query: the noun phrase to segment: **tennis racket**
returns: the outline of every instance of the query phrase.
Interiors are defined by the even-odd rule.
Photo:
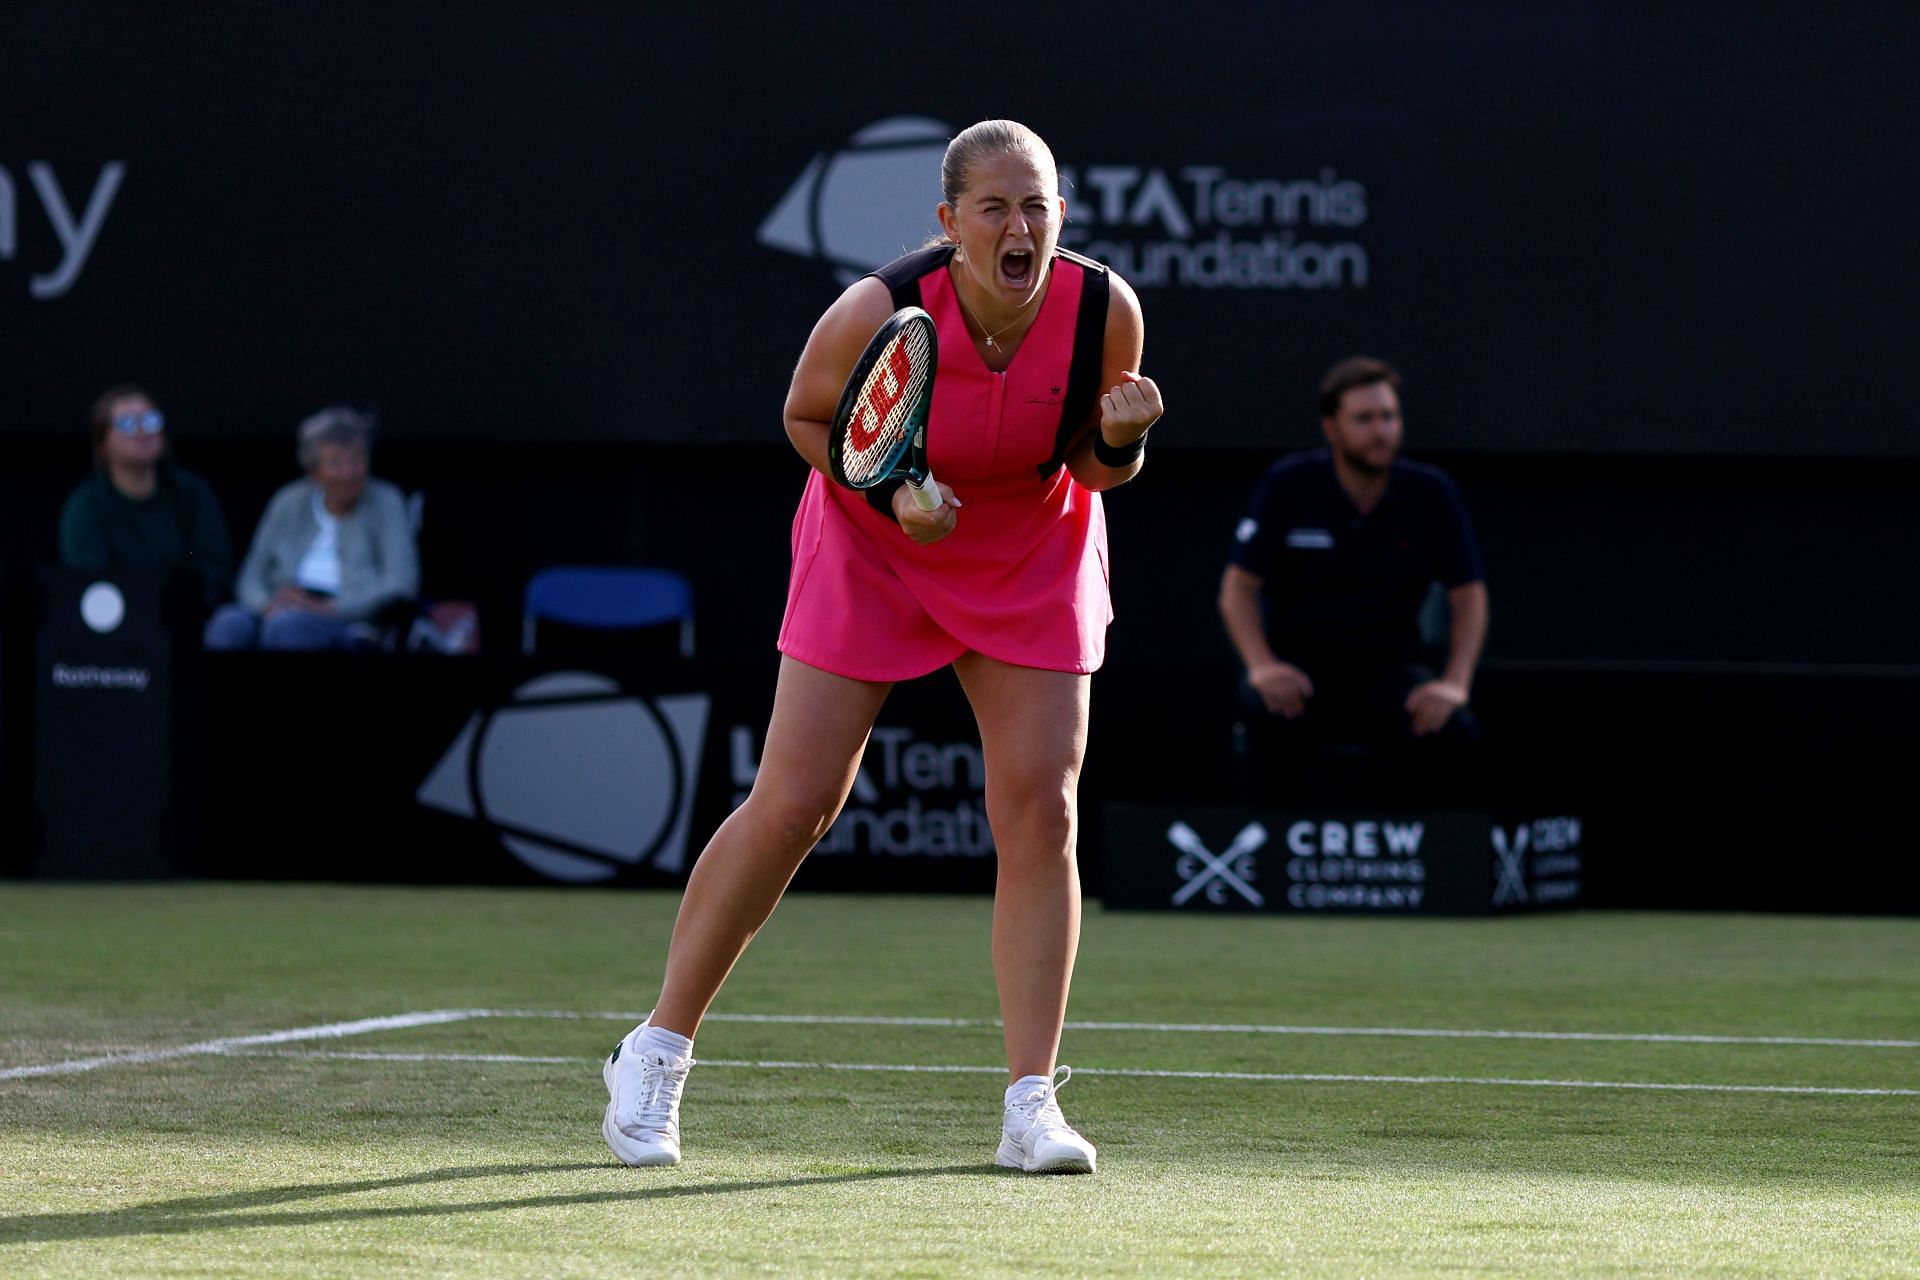
[[[856,490],[867,490],[896,477],[904,477],[919,508],[930,511],[943,506],[943,498],[928,469],[925,438],[937,361],[937,335],[933,320],[922,308],[906,306],[889,317],[870,340],[847,381],[830,424],[827,459],[835,482]]]

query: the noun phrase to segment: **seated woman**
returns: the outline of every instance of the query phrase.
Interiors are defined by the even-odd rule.
[[[69,567],[100,570],[188,568],[202,577],[209,606],[232,595],[233,557],[226,521],[210,488],[200,477],[176,465],[168,456],[163,417],[152,398],[137,386],[125,385],[109,389],[95,402],[89,420],[96,471],[68,497],[61,514],[59,534],[62,561]]]
[[[378,642],[380,616],[417,595],[419,577],[418,558],[404,499],[395,485],[368,476],[373,418],[336,406],[303,421],[298,431],[299,461],[307,476],[283,487],[270,500],[239,574],[237,604],[221,608],[208,623],[206,642],[210,649],[312,650],[371,647]]]

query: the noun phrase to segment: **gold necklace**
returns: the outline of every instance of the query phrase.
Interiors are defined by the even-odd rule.
[[[961,294],[960,282],[956,279],[954,283],[955,296],[966,318],[983,332],[986,347],[1000,351],[996,341],[997,336],[1004,334],[1027,318],[1024,314],[1025,310],[1040,298],[1039,290],[1028,303],[1021,304],[1014,321],[992,333],[986,333],[984,327],[967,307]]]

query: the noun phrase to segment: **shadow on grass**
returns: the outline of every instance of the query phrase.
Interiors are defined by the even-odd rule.
[[[0,1216],[0,1244],[33,1243],[123,1236],[176,1234],[241,1227],[285,1227],[397,1218],[459,1215],[565,1206],[657,1200],[885,1180],[955,1176],[1021,1176],[989,1164],[920,1167],[698,1184],[652,1182],[673,1173],[632,1171],[602,1162],[450,1167],[388,1178],[326,1183],[308,1183],[166,1200],[101,1211]],[[615,1189],[446,1203],[346,1207],[262,1213],[251,1211],[292,1202],[473,1179],[597,1171],[646,1180],[643,1185]]]

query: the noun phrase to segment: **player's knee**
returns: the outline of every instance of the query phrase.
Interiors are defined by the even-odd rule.
[[[774,790],[756,787],[749,801],[757,825],[764,836],[793,851],[803,853],[823,836],[837,814],[839,797],[810,794],[802,791]]]
[[[1033,783],[989,790],[989,817],[996,831],[1002,858],[1011,849],[1019,849],[1021,856],[1044,857],[1072,856],[1077,817],[1073,787],[1054,781],[1044,783]]]

